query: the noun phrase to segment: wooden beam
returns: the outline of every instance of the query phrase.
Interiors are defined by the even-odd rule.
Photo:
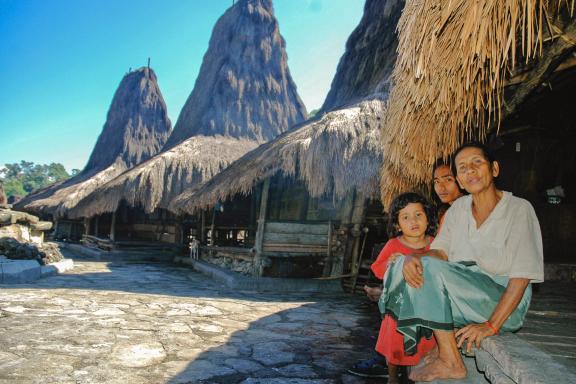
[[[258,225],[256,234],[255,245],[255,249],[256,251],[254,259],[254,267],[253,274],[256,276],[262,276],[263,272],[263,265],[262,255],[266,213],[269,193],[270,183],[270,178],[267,178],[263,184],[260,205],[259,217],[257,221]]]
[[[117,217],[116,210],[112,212],[111,226],[110,231],[110,240],[113,241],[115,240],[116,221],[116,215]]]

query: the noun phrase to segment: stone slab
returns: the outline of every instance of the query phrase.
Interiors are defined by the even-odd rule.
[[[41,267],[41,276],[43,277],[52,275],[65,272],[74,268],[74,261],[71,259],[64,259],[64,260],[46,265]]]
[[[300,279],[288,278],[254,277],[243,275],[200,260],[194,260],[187,257],[176,257],[173,261],[184,264],[190,265],[197,271],[209,276],[214,279],[223,283],[230,288],[241,290],[258,291],[293,292],[342,292],[342,288],[339,280]]]
[[[482,343],[481,349],[489,354],[499,365],[503,373],[509,377],[513,382],[521,384],[528,383],[538,384],[553,383],[576,383],[576,375],[572,373],[564,366],[555,361],[550,355],[515,335],[510,333],[506,333],[497,337],[486,338]]]
[[[0,263],[0,283],[4,284],[25,283],[34,281],[41,277],[41,265],[35,260],[15,260],[8,262]]]

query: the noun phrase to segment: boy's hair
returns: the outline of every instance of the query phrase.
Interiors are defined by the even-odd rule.
[[[493,151],[486,145],[480,142],[476,141],[470,141],[472,142],[467,142],[461,145],[454,153],[452,157],[452,171],[455,176],[457,173],[456,163],[455,163],[457,155],[463,150],[467,148],[475,148],[480,149],[484,157],[489,163],[490,168],[492,168],[493,162],[497,161]]]
[[[418,193],[410,192],[404,193],[397,196],[392,202],[389,209],[388,232],[389,238],[400,236],[402,233],[399,227],[398,217],[399,211],[411,203],[420,203],[424,209],[428,222],[428,226],[426,230],[426,235],[435,236],[437,225],[436,212],[434,206],[429,203],[428,200]]]

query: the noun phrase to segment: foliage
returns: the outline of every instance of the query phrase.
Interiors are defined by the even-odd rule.
[[[22,197],[33,191],[50,185],[56,182],[68,179],[70,176],[62,164],[58,163],[42,164],[36,164],[23,160],[19,163],[5,164],[5,168],[0,168],[0,181],[3,185],[5,192],[8,197],[13,196],[17,196]],[[78,169],[72,169],[72,176],[78,173]]]
[[[316,114],[321,110],[319,109],[315,109],[311,111],[310,111],[308,115],[308,119],[309,119],[316,116]]]

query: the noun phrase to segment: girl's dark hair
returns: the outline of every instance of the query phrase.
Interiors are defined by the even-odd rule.
[[[426,230],[426,235],[434,236],[436,232],[437,226],[436,210],[433,205],[430,204],[427,199],[417,193],[407,192],[408,193],[403,193],[397,196],[392,202],[389,209],[388,232],[389,238],[400,236],[402,233],[399,227],[398,217],[399,211],[411,203],[420,203],[424,209],[428,222],[428,226]]]
[[[458,148],[454,153],[452,157],[452,171],[455,176],[457,174],[457,170],[455,160],[458,154],[463,150],[467,148],[476,148],[480,149],[484,157],[489,163],[491,168],[493,162],[497,160],[492,150],[486,145],[480,142],[474,141],[465,143]]]

